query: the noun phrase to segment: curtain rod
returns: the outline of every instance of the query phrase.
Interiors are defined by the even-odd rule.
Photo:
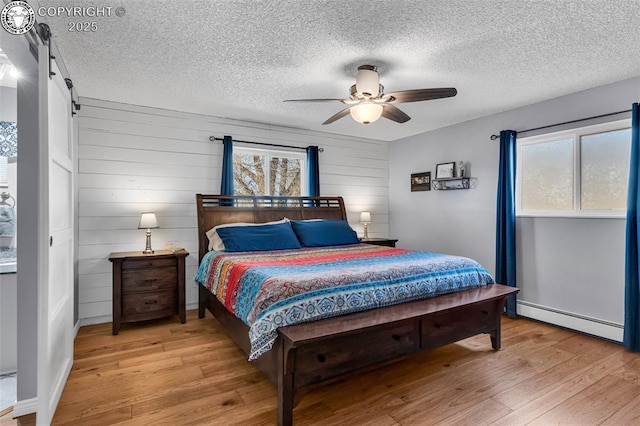
[[[263,142],[258,142],[238,140],[234,140],[232,141],[242,143],[259,145],[277,147],[295,149],[302,150],[306,151],[307,147],[300,147],[288,145],[279,144],[275,144]],[[223,141],[223,138],[219,138],[214,136],[210,136],[209,139],[211,141]],[[319,148],[318,151],[320,152],[324,152],[324,148]]]
[[[609,113],[588,117],[580,119],[563,122],[539,127],[520,131],[517,131],[518,134],[523,133],[559,126],[563,125],[576,123],[589,120],[611,116],[629,112],[631,112],[631,108],[627,110],[624,110],[616,112]],[[491,135],[490,139],[493,140],[499,139],[501,137],[498,135]]]

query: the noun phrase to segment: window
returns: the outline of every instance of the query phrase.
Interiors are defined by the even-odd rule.
[[[234,147],[233,163],[234,173],[234,195],[262,195],[285,196],[299,196],[306,195],[306,154],[293,152],[252,149],[241,147]]]
[[[621,121],[522,139],[518,141],[517,214],[523,216],[625,217],[628,180],[631,132],[628,121]]]

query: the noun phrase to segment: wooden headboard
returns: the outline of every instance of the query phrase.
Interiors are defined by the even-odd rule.
[[[264,196],[231,196],[196,194],[199,246],[199,262],[208,250],[209,242],[205,232],[220,224],[243,222],[252,223],[261,223],[288,218],[292,220],[321,219],[347,220],[344,202],[342,197],[286,197]]]

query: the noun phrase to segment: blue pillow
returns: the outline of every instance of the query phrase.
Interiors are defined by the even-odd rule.
[[[353,244],[360,243],[355,231],[349,225],[345,220],[322,220],[320,221],[292,221],[291,225],[294,231],[303,247],[315,247],[339,245]]]
[[[277,224],[260,226],[243,226],[218,228],[216,231],[223,242],[226,252],[255,251],[267,251],[274,250],[295,249],[302,248],[289,222]]]

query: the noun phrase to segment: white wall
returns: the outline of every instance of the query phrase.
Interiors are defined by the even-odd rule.
[[[399,238],[399,246],[458,254],[474,258],[493,273],[495,265],[495,213],[499,143],[488,138],[504,129],[521,130],[629,109],[632,103],[640,100],[640,77],[455,125],[390,143],[390,197],[389,208],[391,237]],[[620,325],[623,320],[624,252],[624,219],[576,219],[518,218],[518,282],[521,290],[518,300]],[[409,177],[411,173],[431,170],[433,178],[436,163],[459,160],[468,161],[467,173],[477,179],[475,188],[470,190],[410,192]],[[575,125],[594,124],[599,121]]]
[[[350,223],[360,234],[359,213],[364,210],[371,210],[373,222],[370,226],[370,236],[387,237],[388,230],[388,142],[383,142],[218,118],[81,98],[82,107],[79,118],[79,147],[78,190],[79,212],[78,263],[79,283],[78,290],[79,318],[82,324],[110,321],[112,312],[112,280],[109,253],[115,251],[143,250],[145,243],[145,232],[137,229],[140,211],[153,211],[157,213],[160,229],[153,230],[152,239],[153,247],[161,249],[170,241],[176,247],[183,246],[191,253],[187,260],[187,304],[193,307],[197,300],[197,288],[193,282],[197,267],[198,255],[195,193],[219,193],[222,149],[221,142],[209,142],[209,136],[232,135],[234,139],[284,144],[298,146],[318,145],[326,150],[320,154],[321,195],[344,195]]]

